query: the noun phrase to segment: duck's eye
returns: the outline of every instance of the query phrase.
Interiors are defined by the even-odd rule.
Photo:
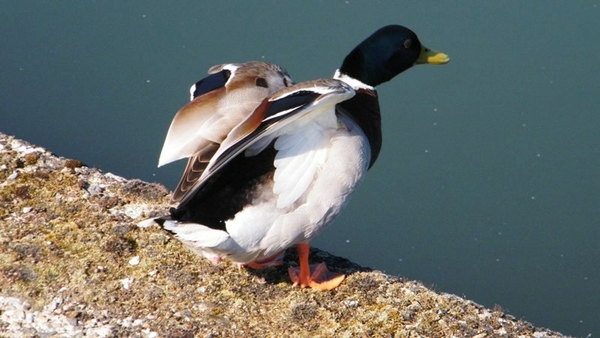
[[[406,49],[410,49],[412,45],[412,40],[410,39],[406,39],[408,40],[405,40],[403,44]]]
[[[287,78],[284,77],[283,80],[284,86],[287,87],[289,86],[287,79]]]
[[[268,88],[268,84],[266,80],[264,78],[260,77],[258,77],[255,82],[256,86],[265,87],[263,88]]]

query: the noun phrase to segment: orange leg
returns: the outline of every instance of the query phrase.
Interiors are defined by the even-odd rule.
[[[308,287],[320,290],[332,290],[339,286],[346,276],[329,271],[324,263],[311,266],[308,262],[309,254],[309,245],[305,243],[297,245],[300,268],[289,267],[288,271],[290,278],[294,283],[294,285],[298,285],[301,287]]]

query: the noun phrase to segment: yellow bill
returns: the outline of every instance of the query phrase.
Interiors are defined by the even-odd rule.
[[[429,64],[440,65],[448,63],[450,59],[448,55],[428,48],[424,46],[422,46],[420,54],[415,64]]]

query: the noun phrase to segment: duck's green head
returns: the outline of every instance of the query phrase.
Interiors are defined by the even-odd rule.
[[[389,25],[378,30],[352,50],[346,57],[341,67],[340,72],[373,87],[390,80],[397,75],[416,64],[444,64],[450,61],[446,54],[429,49],[422,45],[414,32],[407,28],[399,25]]]

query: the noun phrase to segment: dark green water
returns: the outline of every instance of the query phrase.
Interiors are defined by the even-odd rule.
[[[448,66],[418,66],[379,88],[384,121],[383,153],[343,216],[312,244],[362,264],[432,285],[439,291],[459,294],[489,307],[499,304],[512,315],[575,336],[600,335],[600,133],[600,42],[600,2],[444,2],[422,1],[409,4],[393,1],[361,2],[279,2],[266,6],[243,2],[197,3],[90,1],[0,1],[1,50],[0,55],[0,130],[121,176],[161,182],[174,188],[183,164],[155,168],[163,139],[174,112],[187,101],[189,85],[202,78],[214,63],[266,60],[282,64],[297,81],[331,76],[347,52],[378,27],[392,23],[404,24],[416,31],[427,46],[444,51],[452,57]]]

